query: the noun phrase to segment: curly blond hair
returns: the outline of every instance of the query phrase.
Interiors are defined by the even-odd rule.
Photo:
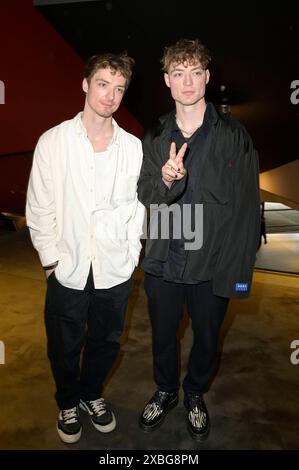
[[[197,39],[181,39],[174,44],[168,47],[165,47],[163,56],[161,60],[162,68],[164,72],[168,73],[171,64],[176,64],[187,63],[191,65],[199,61],[205,71],[206,70],[211,60],[210,53],[206,46]]]

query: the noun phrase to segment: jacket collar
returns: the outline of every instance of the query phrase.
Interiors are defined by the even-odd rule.
[[[171,112],[161,116],[159,119],[160,125],[160,134],[162,138],[168,138],[169,134],[169,133],[173,128],[173,127],[175,120],[175,110],[171,111]],[[211,125],[215,126],[219,119],[221,118],[218,112],[213,104],[209,102],[207,102],[207,106],[209,106],[209,110],[211,118]],[[158,130],[157,135],[159,132]]]

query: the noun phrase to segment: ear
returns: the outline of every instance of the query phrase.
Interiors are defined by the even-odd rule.
[[[164,73],[164,79],[167,86],[168,87],[170,87],[169,77],[168,73]]]
[[[206,84],[208,84],[210,79],[210,72],[208,68],[206,71]]]
[[[88,91],[89,85],[88,87],[88,82],[86,78],[84,78],[82,84],[82,88],[85,93],[89,92]]]

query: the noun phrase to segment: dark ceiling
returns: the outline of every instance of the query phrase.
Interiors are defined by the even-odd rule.
[[[262,168],[266,169],[299,158],[297,142],[299,108],[290,103],[290,83],[299,77],[299,39],[298,2],[277,1],[272,3],[253,0],[249,2],[232,1],[212,2],[193,0],[176,2],[168,0],[145,2],[134,0],[100,0],[39,6],[39,10],[80,56],[84,59],[95,53],[106,51],[118,52],[126,49],[136,61],[134,78],[125,98],[125,105],[146,128],[155,118],[171,109],[174,105],[164,84],[159,62],[164,47],[182,37],[199,37],[211,49],[213,60],[211,70],[212,76],[207,98],[215,102],[219,101],[219,86],[224,83],[227,87],[230,101],[235,107],[237,115],[249,129],[253,136],[262,157]]]

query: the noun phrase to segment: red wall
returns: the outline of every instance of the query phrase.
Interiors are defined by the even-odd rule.
[[[0,43],[1,47],[0,62],[0,79],[5,85],[5,103],[0,105],[0,189],[0,210],[14,210],[20,212],[24,204],[24,196],[26,189],[31,162],[30,155],[11,158],[3,157],[3,155],[31,151],[34,147],[38,138],[42,132],[64,120],[72,117],[83,108],[84,96],[81,86],[84,64],[82,60],[70,47],[34,7],[32,0],[7,0],[0,3]],[[142,128],[136,120],[125,108],[121,107],[116,115],[116,119],[121,126],[136,135],[142,135]],[[12,175],[18,173],[15,181]]]

